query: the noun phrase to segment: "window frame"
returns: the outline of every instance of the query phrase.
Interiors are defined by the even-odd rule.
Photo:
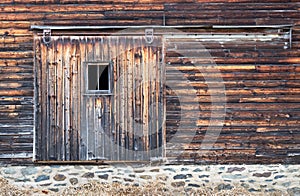
[[[97,61],[95,62],[85,62],[85,93],[89,95],[110,95],[112,94],[113,80],[113,66],[112,68],[113,62],[109,61]],[[108,66],[108,90],[90,90],[89,87],[89,66]],[[100,74],[99,77],[101,76]],[[97,79],[99,80],[99,78]],[[99,81],[97,82],[99,83]]]

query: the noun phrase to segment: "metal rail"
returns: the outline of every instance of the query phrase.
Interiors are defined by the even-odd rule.
[[[31,26],[31,30],[43,30],[47,29],[54,30],[93,30],[114,29],[134,29],[147,28],[166,29],[170,29],[199,28],[208,28],[225,29],[246,28],[290,28],[294,25],[290,24],[285,24],[287,25],[188,25],[168,26],[153,25],[147,26],[97,26],[47,26],[33,25]]]

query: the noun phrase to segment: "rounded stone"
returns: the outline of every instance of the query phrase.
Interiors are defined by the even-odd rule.
[[[157,181],[158,180],[167,181],[168,177],[169,176],[163,175],[160,175],[156,176]]]
[[[150,172],[159,172],[161,170],[159,168],[155,168],[155,169],[150,170]]]
[[[281,184],[285,187],[289,187],[291,184],[291,182],[285,182]]]
[[[294,187],[287,190],[287,192],[291,195],[296,195],[294,196],[300,195],[300,188],[298,187]]]
[[[173,177],[174,180],[179,179],[186,179],[192,177],[192,175],[190,174],[180,174]]]
[[[38,176],[35,180],[35,182],[39,182],[48,180],[51,178],[49,176],[45,175],[42,175]]]
[[[105,180],[109,179],[108,178],[108,174],[104,174],[102,175],[98,175],[98,178]]]
[[[26,178],[22,177],[24,178],[19,178],[15,179],[15,182],[30,182],[31,180],[27,178]]]
[[[191,183],[187,185],[190,187],[192,187],[199,188],[200,186],[200,185]]]
[[[60,168],[62,166],[58,165],[52,165],[49,167],[54,168]]]
[[[24,167],[26,168],[22,168],[21,171],[22,175],[27,176],[28,175],[32,175],[37,173],[37,168],[33,167]]]
[[[59,189],[57,188],[49,188],[49,190],[55,192],[59,192]]]
[[[182,187],[185,186],[185,182],[181,181],[179,182],[172,182],[171,185],[172,186],[176,188],[178,187]]]
[[[3,174],[16,174],[16,170],[12,168],[5,168],[3,172],[5,173]]]
[[[229,184],[220,184],[219,183],[218,188],[219,191],[224,190],[230,190],[234,188],[234,187]]]
[[[68,184],[64,183],[62,184],[56,184],[53,186],[58,187],[63,187],[67,185]]]
[[[147,180],[149,180],[153,178],[149,175],[141,175],[140,178]]]
[[[48,168],[47,168],[42,171],[49,174],[52,172],[52,169]]]
[[[258,189],[251,188],[247,190],[252,193],[253,192],[258,192],[262,190]]]
[[[66,176],[62,174],[57,174],[52,178],[56,181],[64,181],[66,178]]]
[[[127,182],[133,182],[135,180],[128,178],[124,178],[124,181]]]
[[[164,171],[167,171],[174,172],[175,174],[176,170],[172,168],[165,168]]]
[[[126,174],[132,173],[132,170],[127,169],[123,171],[125,172],[123,173],[128,173]]]
[[[258,177],[270,177],[272,173],[270,172],[265,172],[263,173],[254,173],[253,176]]]
[[[141,169],[137,170],[134,170],[135,173],[142,173],[146,171],[142,169]]]
[[[208,175],[199,175],[198,178],[208,178],[210,176]]]
[[[76,178],[70,178],[69,180],[72,185],[74,185],[78,184],[78,179]]]
[[[192,171],[194,172],[202,172],[204,170],[202,170],[198,168],[197,168]]]
[[[94,177],[94,173],[90,172],[88,172],[84,174],[81,176],[84,178],[93,178]]]
[[[84,168],[81,166],[74,166],[74,169],[78,170],[82,170]]]
[[[287,176],[283,175],[278,175],[273,178],[275,179],[279,179]]]
[[[113,173],[113,170],[98,170],[100,171],[96,171],[95,173]]]
[[[243,183],[242,182],[241,186],[247,189],[251,188],[250,187],[249,184]]]
[[[237,171],[237,172],[241,172],[245,170],[245,167],[229,167],[227,171],[227,173],[231,173]]]

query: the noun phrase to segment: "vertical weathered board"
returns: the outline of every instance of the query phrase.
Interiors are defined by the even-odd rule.
[[[78,40],[71,40],[68,38],[62,39],[58,38],[54,38],[49,46],[43,44],[42,39],[38,37],[35,39],[36,53],[36,91],[37,95],[36,126],[36,150],[37,160],[78,160],[80,134],[81,98],[80,92],[81,86],[81,70],[80,45]]]
[[[162,157],[162,124],[161,120],[163,115],[162,106],[162,86],[160,81],[162,77],[161,60],[161,42],[160,38],[156,37],[152,45],[146,44],[145,40],[143,36],[111,36],[105,37],[90,38],[85,47],[87,47],[89,52],[86,56],[85,64],[101,62],[110,62],[112,67],[111,78],[112,87],[110,94],[90,94],[85,92],[86,86],[83,90],[84,104],[83,108],[85,116],[83,118],[84,126],[82,134],[85,135],[82,146],[86,146],[87,150],[87,155],[82,151],[81,160],[91,160],[95,159],[106,160],[150,160],[151,157]],[[85,78],[84,83],[87,83],[88,78]]]
[[[35,39],[36,51],[36,71],[37,101],[38,105],[36,113],[36,148],[37,160],[100,160],[149,160],[153,157],[157,158],[162,156],[163,150],[162,134],[163,130],[163,104],[162,91],[163,86],[161,82],[163,73],[162,64],[161,38],[155,37],[153,44],[147,44],[143,36],[101,36],[93,37],[79,36],[73,37],[53,36],[49,46],[42,43],[42,39],[38,37]],[[108,61],[111,65],[111,91],[107,93],[90,93],[87,88],[88,80],[87,67],[89,63],[100,63]]]

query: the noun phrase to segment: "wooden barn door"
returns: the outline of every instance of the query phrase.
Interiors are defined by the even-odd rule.
[[[50,160],[65,161],[105,160],[110,161],[142,161],[163,157],[164,125],[163,89],[163,72],[161,38],[156,36],[151,44],[147,44],[143,36],[52,36],[50,45],[45,45],[41,37],[35,37],[35,53],[36,115],[36,139],[35,152],[37,161],[46,161]]]

